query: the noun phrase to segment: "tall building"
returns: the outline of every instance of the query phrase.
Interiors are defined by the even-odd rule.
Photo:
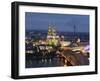
[[[58,37],[57,33],[55,29],[55,26],[51,24],[49,24],[48,28],[47,39],[47,43],[50,45],[57,45],[58,43],[59,35]]]

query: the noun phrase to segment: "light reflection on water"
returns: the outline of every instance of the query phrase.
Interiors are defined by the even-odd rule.
[[[47,59],[33,60],[26,60],[26,68],[30,68],[39,67],[50,67],[63,66],[65,65],[62,59],[58,58],[55,58],[51,59]]]

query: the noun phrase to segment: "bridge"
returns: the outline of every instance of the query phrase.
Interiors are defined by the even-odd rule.
[[[79,52],[73,51],[72,50],[72,49],[67,47],[67,49],[62,50],[58,50],[58,47],[49,46],[45,45],[47,46],[43,45],[38,45],[40,46],[36,46],[32,49],[34,50],[27,50],[26,53],[26,60],[30,60],[29,59],[33,62],[33,65],[31,66],[35,67],[34,62],[32,61],[36,61],[39,62],[35,64],[39,64],[35,66],[40,66],[39,65],[40,63],[41,66],[40,67],[44,66],[43,64],[46,63],[48,63],[45,65],[46,67],[50,66],[49,63],[51,63],[51,66],[51,67],[56,66],[74,66],[85,65],[89,65],[89,62],[88,57],[83,54],[81,53],[83,52],[77,51]],[[58,64],[56,64],[57,61]],[[55,60],[56,58],[56,62]]]

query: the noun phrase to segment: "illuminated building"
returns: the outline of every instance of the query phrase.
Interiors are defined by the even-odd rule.
[[[59,37],[56,32],[54,25],[49,24],[47,36],[47,44],[52,45],[57,45],[59,42]]]

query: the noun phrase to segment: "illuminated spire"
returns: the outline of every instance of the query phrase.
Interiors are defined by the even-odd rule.
[[[56,31],[54,25],[49,24],[48,31],[48,36],[56,36]]]
[[[51,36],[52,34],[52,27],[49,23],[48,32],[48,36]]]

